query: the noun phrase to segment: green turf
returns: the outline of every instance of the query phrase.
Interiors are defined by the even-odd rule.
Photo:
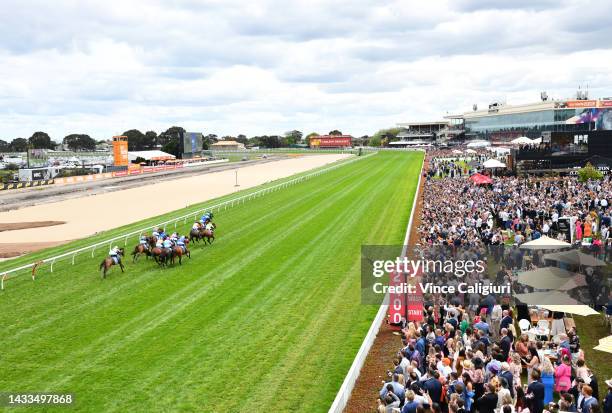
[[[150,260],[128,265],[125,275],[113,267],[108,279],[101,281],[97,268],[100,259],[79,258],[74,266],[65,261],[51,275],[46,268],[35,282],[25,277],[15,278],[0,296],[2,327],[0,331],[0,391],[47,391],[75,393],[77,401],[73,411],[212,411],[226,412],[293,411],[316,412],[328,409],[368,329],[377,307],[360,305],[359,258],[360,244],[399,244],[403,239],[422,158],[421,153],[380,153],[286,189],[275,192],[216,215],[218,239],[213,246],[192,248],[194,257],[180,266],[160,271]]]

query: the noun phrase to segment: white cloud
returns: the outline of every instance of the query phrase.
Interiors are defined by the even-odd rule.
[[[29,137],[35,130],[45,130],[58,141],[68,133],[83,132],[101,139],[131,128],[161,131],[172,125],[221,134],[271,134],[293,129],[324,132],[336,128],[359,136],[402,121],[438,119],[446,113],[470,110],[472,103],[485,104],[500,97],[512,103],[536,100],[541,89],[556,97],[568,97],[579,84],[588,84],[594,96],[610,96],[612,51],[606,40],[612,37],[612,28],[605,19],[612,11],[612,3],[603,0],[538,2],[525,1],[507,2],[466,0],[430,2],[407,2],[399,0],[285,1],[194,0],[70,1],[6,0],[0,12],[0,138]]]

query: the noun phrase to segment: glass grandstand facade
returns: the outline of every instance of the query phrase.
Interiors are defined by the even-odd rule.
[[[467,136],[488,139],[512,139],[519,136],[526,136],[530,138],[539,138],[543,132],[561,132],[586,131],[595,129],[595,122],[588,121],[576,123],[570,120],[580,116],[585,109],[546,109],[521,113],[489,114],[483,116],[465,117],[464,126]]]

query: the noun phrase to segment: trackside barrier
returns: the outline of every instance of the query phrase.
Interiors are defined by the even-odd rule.
[[[386,316],[388,305],[383,304],[388,300],[388,293],[387,293],[366,335],[348,372],[329,410],[329,413],[342,413],[345,409],[366,358],[373,344],[379,330]],[[401,257],[404,257],[407,253],[408,244],[414,216],[418,199],[425,158],[423,158],[423,162],[420,170],[418,182],[415,192],[412,208],[406,231]]]
[[[376,154],[376,152],[370,154],[348,160],[336,162],[330,166],[322,168],[316,171],[254,192],[194,211],[176,218],[145,228],[137,230],[108,239],[94,244],[41,260],[8,270],[4,271],[0,271],[0,290],[4,289],[5,281],[18,276],[17,272],[33,268],[36,265],[40,265],[50,263],[50,272],[52,272],[56,261],[65,258],[71,258],[72,265],[74,264],[76,255],[90,250],[93,259],[96,248],[105,247],[109,250],[114,242],[123,240],[126,245],[128,237],[139,236],[143,233],[152,229],[161,227],[165,229],[169,224],[175,224],[179,221],[185,221],[192,216],[195,221],[198,215],[206,211],[214,212],[222,208],[232,207],[235,205],[243,204],[247,201],[255,198],[306,180],[319,176],[323,174]],[[11,278],[10,274],[14,274]]]

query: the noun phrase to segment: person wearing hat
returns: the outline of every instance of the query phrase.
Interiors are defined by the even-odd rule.
[[[451,360],[447,357],[442,359],[438,368],[439,371],[442,376],[446,379],[448,378],[452,371],[451,364]]]

